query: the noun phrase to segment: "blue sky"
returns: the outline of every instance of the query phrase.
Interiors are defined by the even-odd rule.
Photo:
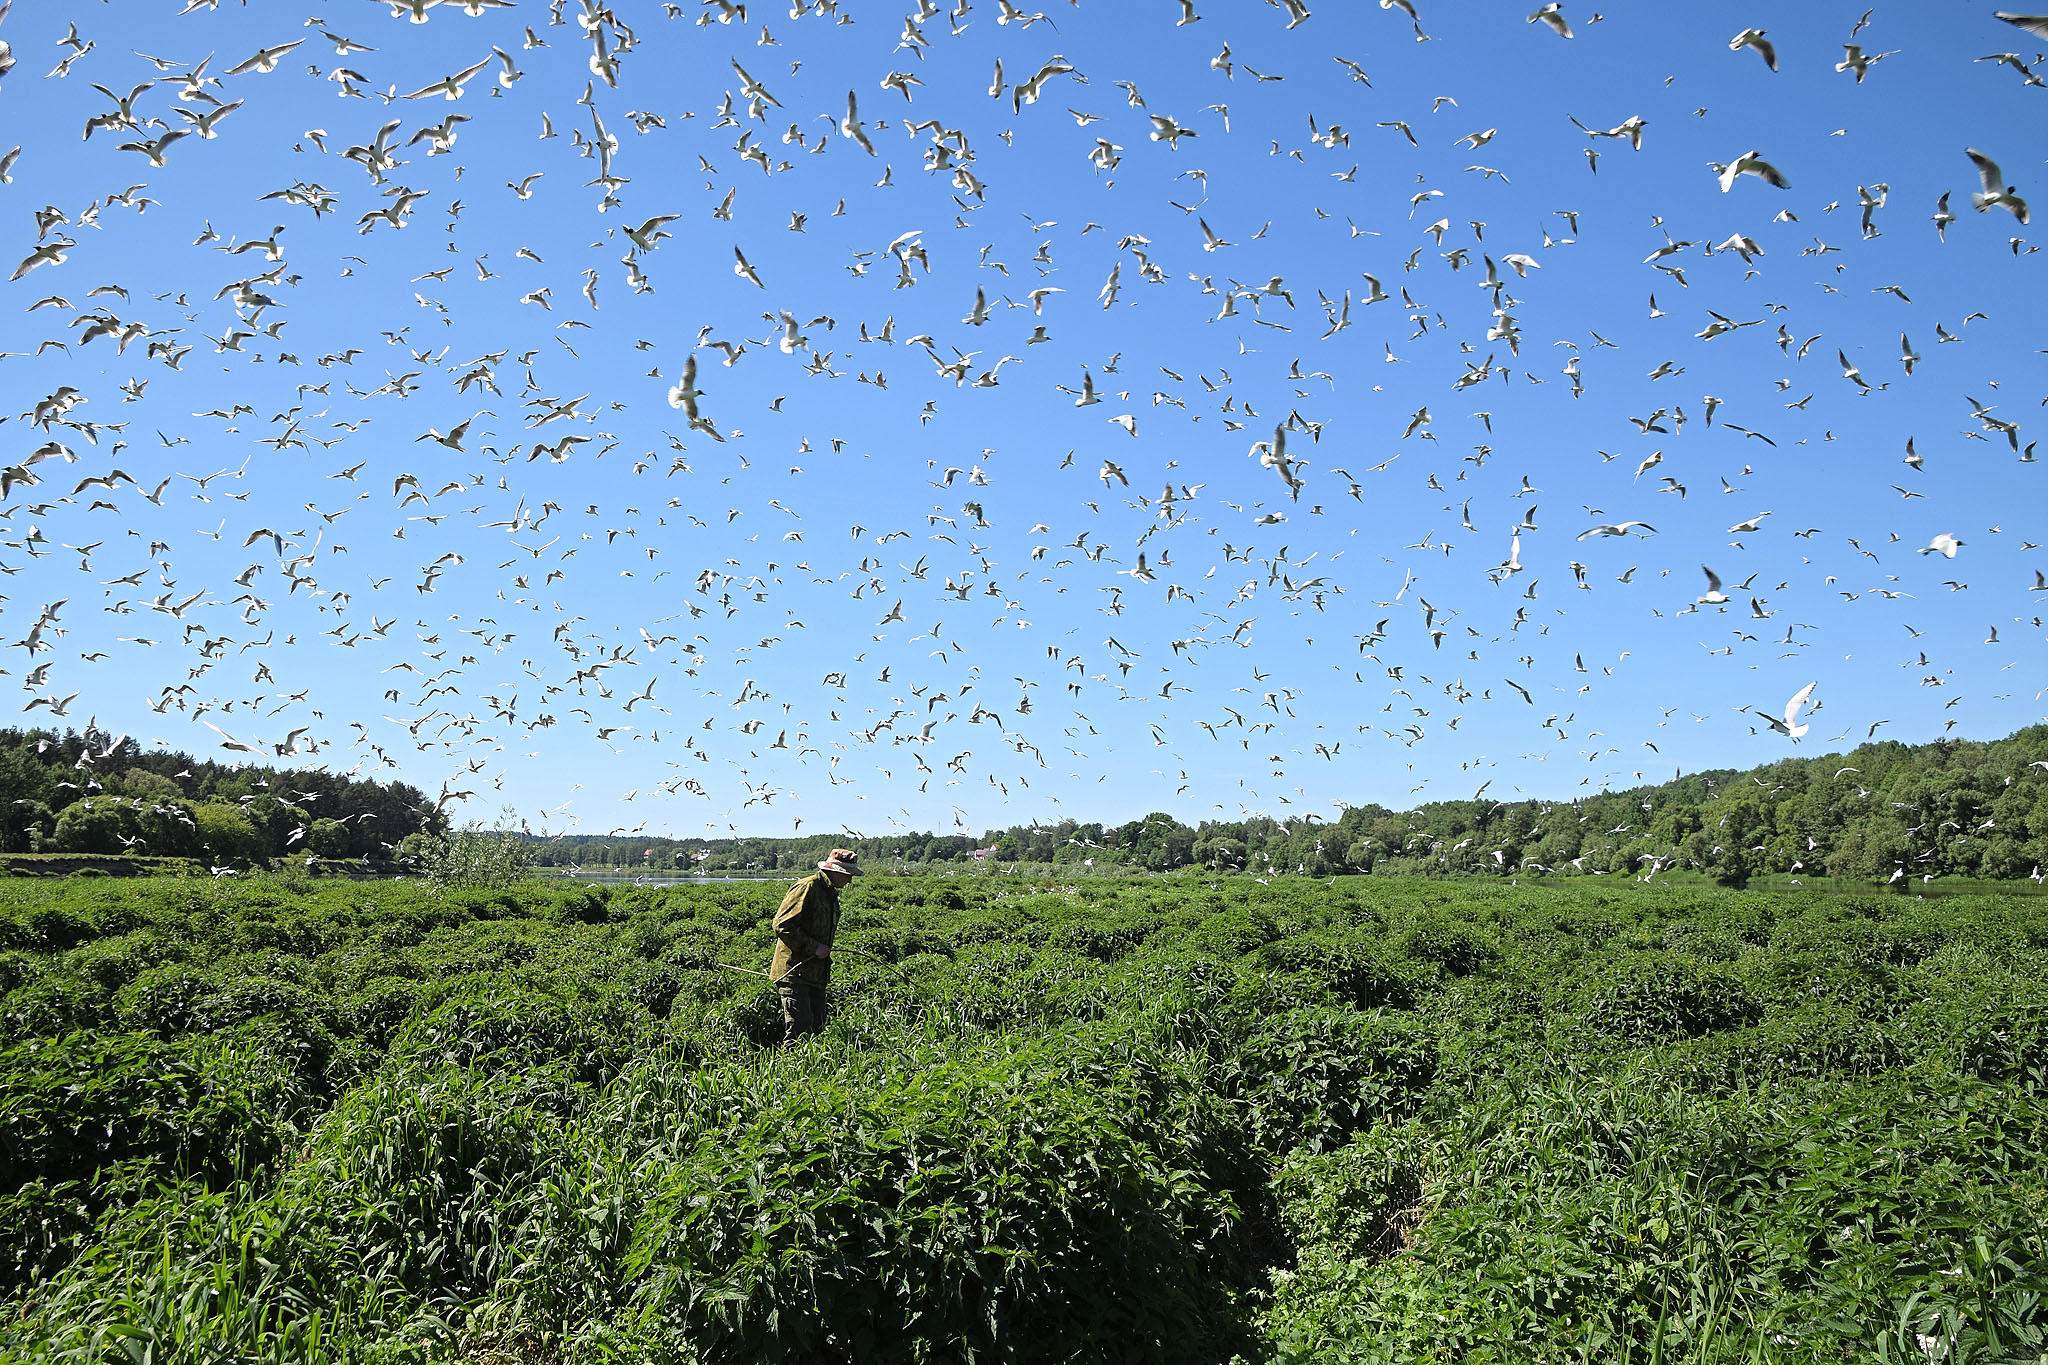
[[[11,267],[44,238],[77,244],[3,288],[5,449],[41,480],[7,494],[0,606],[27,723],[97,724],[225,759],[249,748],[465,792],[459,819],[512,809],[533,828],[696,833],[985,828],[1038,819],[1229,818],[1515,790],[1558,797],[1788,752],[1755,714],[1818,682],[1805,751],[1879,737],[1994,736],[2042,718],[2041,471],[1974,414],[1974,400],[2031,442],[2041,396],[2040,259],[2011,213],[1971,211],[1974,146],[2024,195],[2038,188],[2045,89],[1987,53],[2034,61],[2041,41],[1975,7],[1854,6],[1565,8],[1570,41],[1504,4],[1419,4],[1422,41],[1398,10],[1324,4],[1295,29],[1268,4],[1055,5],[1030,24],[989,3],[906,22],[901,6],[750,7],[744,23],[685,6],[430,8],[416,25],[378,4],[18,7],[0,28],[18,62],[0,81]],[[149,160],[122,148],[212,99],[242,106]],[[1719,185],[1713,168],[1753,149],[1791,182]],[[691,356],[713,438],[667,400]],[[343,154],[399,120],[383,182]],[[1254,452],[1283,423],[1299,495]],[[79,131],[139,82],[135,127]],[[417,196],[402,226],[358,222],[399,186]],[[400,97],[485,59],[458,99]],[[299,40],[272,73],[222,74],[256,50]],[[146,331],[81,343],[95,312]],[[1862,82],[1835,67],[1849,41],[1876,55]],[[874,156],[840,133],[851,89]],[[35,406],[68,385],[82,401],[38,425]],[[1764,28],[1780,69],[1729,38]],[[778,102],[752,114],[735,62]],[[446,153],[410,138],[457,115]],[[624,230],[672,214],[651,251]],[[1058,56],[1033,104],[1009,93]],[[1955,558],[1917,552],[1941,532],[1965,542]],[[174,79],[211,56],[197,102]],[[1708,564],[1733,600],[1700,606]],[[470,421],[459,451],[420,437]],[[1575,539],[1626,520],[1656,534]],[[1588,138],[1638,116],[1643,139]],[[600,122],[615,184],[597,185]],[[1151,114],[1192,132],[1155,141]]]

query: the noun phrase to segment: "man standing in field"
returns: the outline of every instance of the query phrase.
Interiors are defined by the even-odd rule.
[[[826,1014],[826,992],[831,969],[831,947],[840,916],[839,890],[859,873],[857,851],[837,847],[817,866],[819,870],[794,884],[786,894],[772,922],[777,941],[770,974],[777,983],[785,1026],[784,1045],[790,1046],[800,1036],[821,1032]]]

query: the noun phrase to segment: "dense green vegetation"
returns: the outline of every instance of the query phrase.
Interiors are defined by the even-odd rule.
[[[1899,885],[1943,878],[1997,882],[2036,877],[2048,866],[2048,726],[2035,726],[1995,742],[1869,743],[1845,754],[1792,757],[1750,771],[1718,770],[1574,800],[1501,800],[1486,793],[1400,812],[1371,804],[1348,807],[1333,817],[1253,818],[1187,826],[1162,811],[1118,825],[1068,820],[968,835],[909,832],[853,841],[871,866],[905,872],[982,863],[1056,873],[1178,870],[1327,876],[1358,874],[1503,878],[1685,874],[1736,886],[1777,875]],[[303,770],[224,766],[99,735],[0,731],[0,851],[179,855],[246,864],[310,853],[322,858],[396,858],[418,867],[447,854],[445,808],[411,787]],[[496,837],[520,845],[515,862],[546,867],[661,869],[720,873],[807,870],[845,836],[707,839],[514,832],[508,824]]]
[[[768,983],[721,966],[764,967],[778,885],[589,888],[527,882],[491,891],[255,876],[0,882],[0,1357],[41,1361],[1516,1361],[2039,1361],[2048,1344],[2048,901],[1779,895],[1633,885],[1177,877],[1140,879],[866,878],[850,887],[828,1033],[784,1054]]]
[[[448,826],[441,807],[407,784],[349,777],[313,768],[278,769],[258,764],[222,764],[174,751],[145,749],[130,737],[108,735],[89,728],[86,732],[0,730],[0,851],[204,858],[217,865],[261,863],[286,856],[355,859],[386,857],[410,834],[441,835]]]
[[[1067,821],[948,836],[912,832],[857,842],[870,865],[906,870],[985,859],[999,864],[1089,870],[1198,868],[1322,876],[1356,874],[1493,877],[1638,875],[1679,871],[1737,886],[1770,874],[1900,883],[1942,877],[2012,882],[2048,868],[2048,726],[2035,726],[1995,742],[1867,743],[1847,753],[1792,757],[1750,771],[1716,770],[1574,800],[1503,800],[1499,792],[1397,812],[1378,805],[1355,805],[1326,820],[1316,816],[1206,821],[1193,828],[1160,811],[1120,825]],[[841,835],[812,838],[688,840],[570,836],[534,840],[536,861],[552,866],[696,868],[710,872],[809,868]]]

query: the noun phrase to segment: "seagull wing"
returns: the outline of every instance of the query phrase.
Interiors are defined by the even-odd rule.
[[[2000,194],[2006,188],[2002,172],[1997,163],[1974,149],[1966,149],[1966,153],[1978,170],[1984,191],[1988,194]]]
[[[1791,697],[1786,703],[1783,716],[1787,733],[1795,739],[1806,733],[1808,726],[1797,722],[1799,713],[1806,706],[1818,682],[1810,682]]]
[[[2048,38],[2048,15],[2027,15],[2001,11],[1994,11],[1994,17],[2022,29],[2039,37]]]

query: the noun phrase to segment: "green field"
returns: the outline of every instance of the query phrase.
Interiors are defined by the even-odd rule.
[[[2048,902],[2033,898],[1800,895],[1590,882],[1537,887],[1383,879],[1178,877],[1139,881],[867,877],[849,888],[829,1032],[785,1054],[767,982],[720,966],[765,967],[780,884],[430,891],[419,883],[175,877],[0,881],[0,1355],[16,1361],[1162,1361],[2044,1361],[2048,1337]]]

